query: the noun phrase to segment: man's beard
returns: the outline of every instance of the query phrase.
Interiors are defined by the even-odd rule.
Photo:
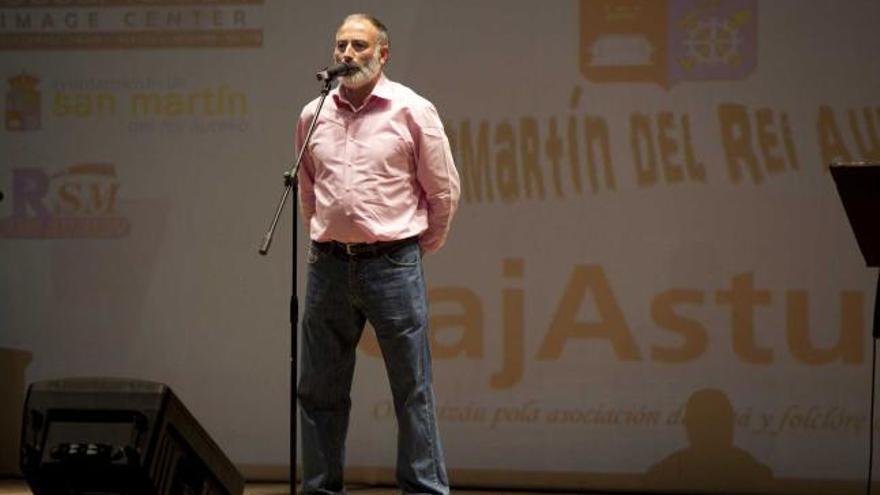
[[[341,84],[350,89],[356,89],[363,86],[373,80],[376,75],[381,71],[382,67],[380,61],[380,53],[377,49],[372,57],[365,65],[359,65],[360,69],[352,75],[340,77]]]

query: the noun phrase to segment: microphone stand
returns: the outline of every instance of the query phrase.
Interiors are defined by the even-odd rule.
[[[293,210],[292,227],[292,281],[291,296],[289,308],[289,320],[291,331],[290,370],[290,415],[289,424],[290,431],[289,474],[290,494],[294,495],[296,491],[297,430],[296,426],[298,370],[298,335],[297,328],[299,303],[297,293],[297,216],[296,212],[297,202],[297,176],[305,150],[307,149],[325,100],[330,91],[333,78],[322,78],[323,83],[317,108],[295,162],[291,168],[283,174],[285,187],[268,230],[264,237],[259,252],[260,256],[267,254],[273,238],[276,227],[288,196],[290,195]]]

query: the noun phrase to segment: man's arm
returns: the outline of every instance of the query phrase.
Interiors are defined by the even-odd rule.
[[[441,248],[445,242],[453,217],[457,209],[460,195],[460,179],[453,160],[450,146],[437,111],[432,105],[427,105],[417,120],[419,127],[417,135],[416,166],[417,179],[423,189],[428,205],[428,229],[421,235],[420,242],[422,250],[429,253],[435,252]]]
[[[299,171],[297,176],[299,193],[299,199],[302,219],[308,233],[310,229],[311,219],[315,212],[314,175],[314,166],[309,153],[307,149],[303,156]],[[307,131],[312,117],[304,111],[298,122],[295,139],[297,154],[302,148]]]

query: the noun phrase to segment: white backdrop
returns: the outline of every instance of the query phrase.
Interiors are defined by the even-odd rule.
[[[0,347],[32,351],[27,380],[77,375],[137,377],[169,383],[233,460],[253,475],[283,475],[288,449],[290,226],[284,221],[268,258],[255,253],[281,190],[281,174],[294,155],[292,135],[298,111],[319,89],[312,74],[329,62],[334,30],[346,13],[368,11],[389,25],[393,44],[387,74],[431,99],[442,113],[464,183],[465,196],[446,248],[425,262],[431,297],[436,386],[443,438],[453,482],[643,489],[678,487],[786,491],[817,481],[855,492],[866,473],[871,319],[876,271],[866,269],[825,165],[831,160],[880,160],[879,45],[877,2],[717,0],[505,2],[293,2],[281,1],[0,2],[0,74],[6,79],[0,214]],[[395,436],[384,369],[367,338],[358,363],[348,454],[353,479],[387,479],[393,469]],[[693,396],[692,413],[708,423],[700,443],[686,434],[682,407]],[[714,400],[701,402],[700,389],[715,389]],[[732,445],[720,432],[733,421]],[[735,413],[726,423],[725,402]]]

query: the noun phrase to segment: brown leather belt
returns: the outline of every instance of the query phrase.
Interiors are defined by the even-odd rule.
[[[326,250],[330,250],[335,254],[352,257],[373,257],[381,255],[403,246],[413,244],[418,242],[418,236],[414,236],[408,238],[391,241],[381,241],[373,243],[343,243],[335,241],[319,242],[315,243]]]

